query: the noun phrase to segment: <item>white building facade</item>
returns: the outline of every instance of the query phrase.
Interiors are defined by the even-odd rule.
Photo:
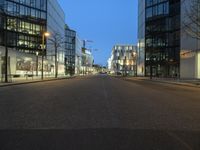
[[[137,46],[131,45],[115,45],[112,50],[112,53],[110,58],[109,59],[109,70],[111,74],[125,75],[136,76],[137,74]]]
[[[139,6],[138,13],[138,46],[137,44],[138,48],[136,49],[138,49],[138,53],[137,66],[137,75],[140,76],[144,76],[145,74],[145,0],[139,0],[138,3],[138,8]]]

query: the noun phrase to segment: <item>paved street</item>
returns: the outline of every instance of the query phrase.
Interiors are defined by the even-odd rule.
[[[104,75],[99,76],[79,77],[71,79],[14,86],[0,88],[0,130],[0,150],[7,150],[17,149],[28,150],[48,149],[68,150],[123,150],[200,150],[200,88],[196,88],[142,81],[134,81],[132,82]]]

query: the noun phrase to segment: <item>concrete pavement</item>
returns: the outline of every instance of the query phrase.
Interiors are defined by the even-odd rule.
[[[62,76],[57,78],[53,77],[48,77],[43,79],[43,80],[40,78],[34,78],[30,79],[32,78],[26,79],[21,79],[12,81],[7,83],[3,82],[0,82],[0,87],[4,87],[8,86],[19,85],[28,84],[41,82],[45,82],[58,80],[69,79],[76,77],[77,76],[71,76],[73,77],[67,76]]]
[[[150,79],[149,77],[127,77],[115,76],[115,77],[124,79],[124,80],[136,82],[139,81],[157,82],[168,84],[172,84],[182,86],[195,87],[200,88],[200,80],[188,79],[181,79],[165,78],[154,78]]]
[[[200,89],[197,88],[142,81],[130,82],[108,76],[100,75],[102,76],[79,77],[69,80],[63,80],[7,87],[0,88],[0,149],[5,150],[17,149],[23,150],[27,149],[31,150],[40,149],[54,149],[83,150],[87,149],[100,150],[177,150],[200,150]]]

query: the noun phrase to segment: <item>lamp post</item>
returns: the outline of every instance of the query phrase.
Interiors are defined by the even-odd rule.
[[[38,58],[39,52],[37,50],[36,55],[36,76],[38,76]]]
[[[42,69],[41,78],[43,81],[44,77],[44,57],[45,43],[45,37],[46,37],[50,36],[50,33],[46,32],[44,32],[42,36]]]

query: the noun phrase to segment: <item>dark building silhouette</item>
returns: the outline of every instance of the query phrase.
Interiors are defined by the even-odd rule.
[[[147,76],[168,77],[179,76],[180,72],[180,11],[181,13],[180,6],[180,0],[146,0],[145,11],[146,11],[145,24],[145,75]]]

